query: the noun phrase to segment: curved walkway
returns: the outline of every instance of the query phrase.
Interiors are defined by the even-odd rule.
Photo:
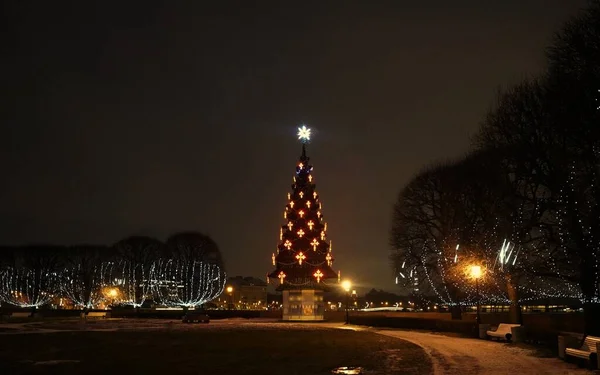
[[[591,375],[593,372],[562,361],[557,358],[545,358],[535,357],[532,351],[509,344],[483,340],[445,336],[440,334],[422,332],[380,329],[373,329],[372,332],[405,340],[416,344],[425,349],[432,359],[435,375],[448,374],[474,375],[479,374],[493,375],[506,374],[563,375]]]

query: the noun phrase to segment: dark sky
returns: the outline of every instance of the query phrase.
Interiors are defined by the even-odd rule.
[[[171,2],[72,2],[78,6],[65,6],[49,1],[10,1],[3,11],[2,97],[0,139],[0,243],[112,243],[127,235],[144,234],[164,239],[175,231],[196,230],[209,234],[219,243],[231,275],[265,276],[278,239],[283,210],[301,148],[295,137],[297,124],[307,123],[316,133],[309,149],[338,268],[362,286],[395,290],[387,259],[391,207],[401,186],[423,166],[437,159],[455,157],[467,151],[469,138],[494,98],[496,88],[540,71],[544,64],[543,50],[554,30],[583,4],[585,0],[399,1],[325,1],[237,2],[219,6],[193,0],[180,7]]]

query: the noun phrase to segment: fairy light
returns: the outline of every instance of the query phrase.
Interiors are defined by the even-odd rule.
[[[153,288],[156,291],[153,293],[159,296],[159,300],[169,306],[178,306],[194,308],[214,299],[223,293],[227,278],[226,274],[219,265],[192,259],[165,259],[157,262]]]

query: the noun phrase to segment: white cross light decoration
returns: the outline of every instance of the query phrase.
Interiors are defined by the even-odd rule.
[[[309,182],[312,182],[313,178],[312,175],[310,175],[308,176]]]
[[[323,274],[320,270],[318,270],[312,275],[317,278],[317,282],[319,283],[321,279],[324,275]]]
[[[284,279],[286,276],[286,274],[282,271],[281,271],[278,276],[278,277],[280,280],[280,284],[283,284],[284,280]]]
[[[303,143],[309,142],[311,134],[311,129],[306,127],[306,125],[302,125],[302,127],[300,127],[299,126],[297,136],[298,134],[298,139]]]
[[[299,194],[300,198],[303,198],[304,194],[305,193],[301,191]]]
[[[301,218],[303,218],[304,214],[304,211],[302,210],[301,209],[298,213]]]
[[[317,195],[317,193],[315,192],[313,192],[313,198],[316,199]]]
[[[286,240],[286,243],[285,241],[284,245],[289,251],[292,245],[292,243],[288,240]]]
[[[294,203],[292,200],[290,203],[290,207],[293,208],[294,204]]]
[[[321,212],[319,210],[317,213],[318,218],[319,217],[321,216]]]
[[[302,237],[305,233],[301,228],[297,233],[299,237]]]
[[[291,232],[293,225],[294,224],[290,221],[290,223],[289,221],[287,225],[288,227]]]
[[[303,260],[306,259],[306,256],[301,252],[296,255],[296,259],[299,261],[299,265],[302,265]]]
[[[312,230],[314,225],[314,223],[311,219],[307,224],[310,230]]]
[[[332,263],[332,258],[330,254],[328,253],[326,257],[327,263],[330,267]]]
[[[321,234],[321,240],[324,240],[325,236],[325,232],[323,231],[322,230],[320,236]]]
[[[287,193],[287,197],[289,201],[291,198],[291,194],[289,193]]]
[[[311,205],[311,202],[310,201],[306,201],[306,204],[309,209]]]
[[[317,247],[319,243],[315,237],[311,243],[311,244],[313,247],[313,251],[316,251],[316,247]]]

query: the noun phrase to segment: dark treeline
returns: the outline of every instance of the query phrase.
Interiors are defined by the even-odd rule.
[[[600,291],[600,116],[600,1],[594,0],[555,34],[546,52],[547,66],[543,73],[500,91],[496,102],[482,121],[473,141],[472,150],[460,160],[435,164],[420,171],[401,191],[394,207],[391,237],[393,267],[400,280],[445,303],[458,305],[479,299],[489,303],[511,301],[512,320],[520,321],[520,302],[551,297],[575,297],[583,302],[587,333],[600,334]],[[476,293],[468,271],[471,264],[483,264],[486,273],[480,281],[481,293]]]
[[[140,236],[128,237],[110,246],[94,245],[55,246],[51,245],[34,245],[0,248],[0,302],[23,307],[41,307],[58,297],[68,298],[76,305],[87,309],[95,307],[101,302],[139,307],[148,299],[170,306],[195,307],[216,297],[222,292],[226,278],[223,261],[217,244],[208,236],[194,232],[184,232],[170,236],[165,243],[153,238]]]

